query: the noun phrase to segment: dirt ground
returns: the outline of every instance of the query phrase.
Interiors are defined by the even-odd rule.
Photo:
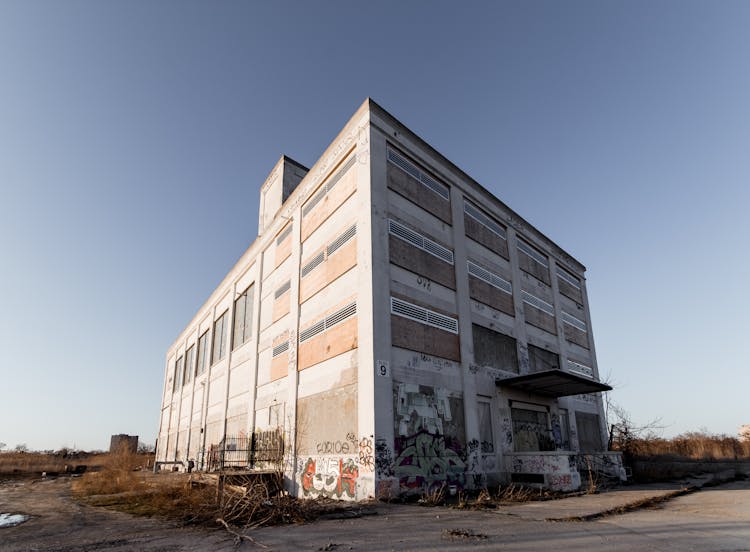
[[[574,549],[631,552],[642,550],[668,552],[684,550],[750,552],[750,481],[741,481],[710,488],[668,501],[658,507],[586,522],[547,522],[539,504],[487,511],[474,511],[377,503],[370,508],[369,515],[353,519],[338,515],[304,525],[263,528],[250,533],[257,543],[244,541],[237,547],[234,537],[222,529],[213,530],[178,526],[165,522],[78,504],[71,497],[69,477],[49,480],[17,480],[0,482],[0,512],[28,514],[33,518],[19,526],[0,529],[0,551],[86,551],[101,550],[178,551],[209,550],[213,552],[236,550],[415,550],[456,549],[537,551],[544,549]],[[592,495],[591,500],[603,500],[602,495]],[[550,501],[550,511],[560,508]]]
[[[0,529],[0,550],[15,551],[49,550],[60,551],[139,550],[158,552],[212,550],[233,550],[232,536],[223,531],[181,527],[159,520],[133,516],[103,508],[81,505],[72,499],[69,476],[51,479],[28,478],[6,479],[0,483],[0,512],[31,515],[31,520],[14,527]]]

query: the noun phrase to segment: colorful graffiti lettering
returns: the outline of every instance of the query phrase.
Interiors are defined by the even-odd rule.
[[[400,478],[401,485],[408,487],[433,486],[437,484],[448,483],[463,485],[465,480],[466,463],[457,452],[446,446],[446,438],[442,435],[434,435],[423,430],[410,437],[401,440],[400,453],[394,464],[394,474]]]
[[[306,463],[301,478],[302,487],[304,495],[316,497],[355,498],[356,492],[356,481],[359,475],[359,470],[354,459],[326,459],[317,461],[309,457]]]

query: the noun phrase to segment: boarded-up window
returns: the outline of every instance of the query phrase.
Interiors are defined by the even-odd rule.
[[[517,355],[516,340],[511,337],[473,323],[472,327],[474,354],[475,363],[482,366],[487,366],[515,373],[519,372]]]
[[[186,354],[185,367],[184,374],[185,372],[184,383],[186,384],[190,382],[192,378],[194,371],[195,352],[195,348],[196,347],[192,346],[187,349]]]
[[[173,392],[177,391],[182,387],[183,377],[183,358],[181,355],[177,360],[175,364],[175,368],[174,385]]]
[[[515,452],[524,452],[555,451],[555,443],[548,425],[548,412],[540,406],[538,409],[514,407],[511,410],[511,414],[513,430],[513,439]]]
[[[559,355],[553,352],[528,344],[529,360],[529,367],[530,373],[559,369],[560,368]]]
[[[208,364],[209,349],[208,334],[208,330],[199,337],[198,343],[198,361],[196,369],[196,376],[201,375],[205,370]]]
[[[603,449],[601,432],[598,414],[576,412],[576,422],[580,451],[602,451]]]
[[[213,347],[212,358],[212,363],[215,363],[224,358],[226,350],[226,312],[224,312],[214,323]]]

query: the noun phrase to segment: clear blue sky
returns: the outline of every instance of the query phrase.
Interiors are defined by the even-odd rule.
[[[156,435],[166,349],[257,234],[257,189],[282,153],[311,165],[366,96],[370,96],[586,265],[599,369],[616,387],[613,397],[638,423],[661,417],[666,436],[703,427],[712,432],[734,434],[741,423],[750,423],[749,299],[750,111],[750,3],[729,1],[523,2],[54,2],[2,0],[0,14],[0,442],[37,448],[106,448],[111,433],[132,433],[153,444]]]

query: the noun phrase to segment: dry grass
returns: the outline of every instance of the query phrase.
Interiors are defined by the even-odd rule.
[[[158,477],[145,469],[153,463],[152,455],[135,454],[122,447],[117,453],[103,455],[100,464],[101,470],[87,473],[72,483],[72,489],[75,497],[91,505],[104,506],[134,514],[151,516],[158,515],[187,522],[202,521],[213,515],[212,504],[216,502],[215,491],[209,491],[206,486],[194,485],[186,476],[175,477],[170,474]]]
[[[422,505],[431,507],[444,505],[446,499],[445,484],[442,484],[441,486],[430,491],[425,491],[421,496],[417,502]]]
[[[101,462],[102,455],[97,454],[81,453],[70,454],[65,452],[52,453],[28,452],[2,452],[0,456],[0,474],[38,474],[42,472],[55,473],[63,473],[74,470],[78,466],[91,467]]]
[[[630,459],[652,459],[659,458],[701,460],[743,460],[750,459],[750,441],[742,441],[736,438],[723,435],[713,435],[706,432],[689,432],[670,439],[666,439],[651,435],[623,440],[614,440],[612,449],[621,451]]]
[[[140,458],[136,455],[124,452],[108,457],[101,471],[87,474],[73,482],[73,493],[76,498],[90,505],[106,507],[137,515],[162,517],[188,524],[229,525],[245,530],[260,526],[299,523],[312,520],[321,515],[348,508],[349,505],[323,500],[301,500],[290,497],[279,491],[283,486],[281,480],[250,480],[242,485],[223,485],[222,492],[218,491],[218,479],[200,474],[168,473],[155,474],[144,470],[139,470]],[[250,539],[242,534],[229,530],[239,539]]]
[[[501,503],[511,503],[526,502],[534,500],[539,493],[539,490],[512,483],[511,484],[499,487],[496,496],[497,501]]]

